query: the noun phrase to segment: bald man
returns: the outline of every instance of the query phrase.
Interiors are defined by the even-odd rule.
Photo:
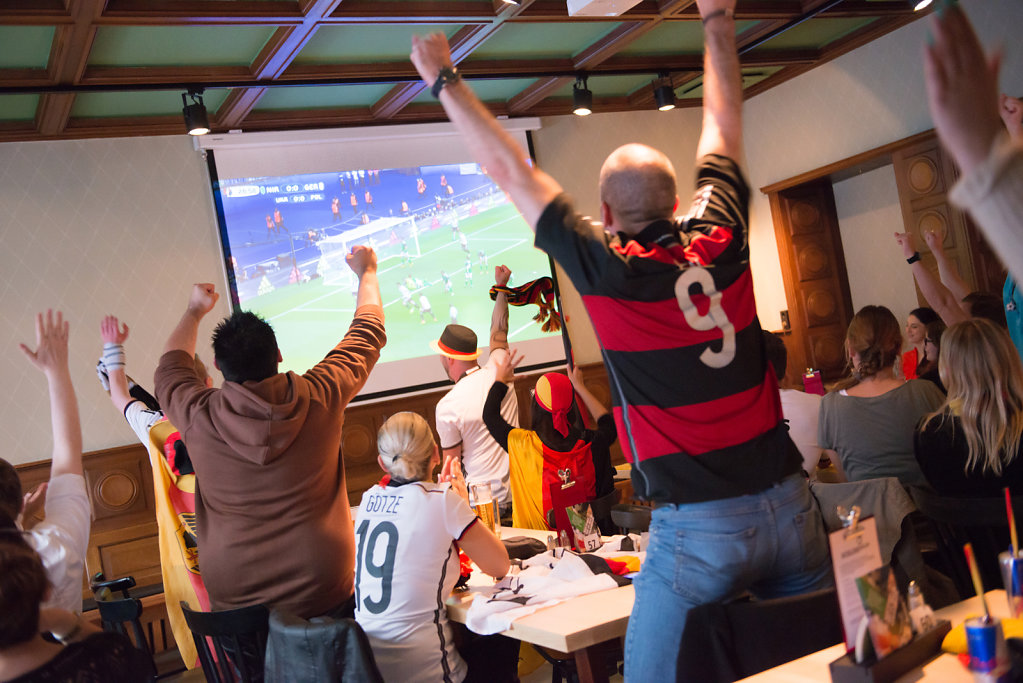
[[[675,680],[678,650],[689,609],[701,603],[724,600],[748,590],[763,598],[813,591],[832,584],[824,526],[801,472],[801,459],[782,418],[776,377],[767,363],[753,297],[747,238],[748,188],[737,162],[742,156],[741,81],[735,43],[734,0],[697,0],[706,33],[703,126],[697,152],[697,191],[683,219],[673,217],[678,204],[674,169],[665,154],[642,144],[629,144],[612,152],[600,172],[602,228],[578,214],[556,180],[528,163],[523,152],[457,75],[444,36],[413,37],[412,61],[489,175],[508,193],[536,234],[535,244],[557,260],[581,294],[601,344],[612,391],[616,422],[638,496],[656,502],[645,563],[635,582],[636,597],[626,640],[625,674],[628,681]]]

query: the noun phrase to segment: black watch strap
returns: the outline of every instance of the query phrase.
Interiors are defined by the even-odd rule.
[[[921,254],[917,251],[910,257],[906,259],[907,264],[913,264],[921,260]]]
[[[431,92],[434,98],[439,98],[440,92],[446,85],[454,83],[460,79],[460,75],[456,68],[444,66],[440,70],[438,76],[431,89]]]

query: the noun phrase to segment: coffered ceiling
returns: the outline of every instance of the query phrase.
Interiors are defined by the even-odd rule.
[[[658,76],[668,76],[681,106],[700,106],[702,32],[695,0],[644,0],[618,17],[569,17],[565,0],[523,0],[518,6],[495,0],[275,0],[0,0],[0,141],[183,133],[181,93],[189,87],[203,87],[213,130],[272,130],[445,120],[443,113],[408,61],[411,36],[439,30],[447,35],[461,70],[487,105],[499,116],[542,116],[569,113],[575,74],[585,73],[594,96],[594,112],[654,109],[653,85]],[[907,2],[900,0],[739,0],[735,18],[747,98],[917,19]]]

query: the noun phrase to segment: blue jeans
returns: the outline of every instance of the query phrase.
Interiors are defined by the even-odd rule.
[[[697,605],[728,600],[749,591],[759,598],[773,598],[803,593],[833,586],[827,539],[821,516],[801,472],[760,493],[698,503],[662,506],[653,511],[645,562],[634,582],[636,596],[628,627],[625,650],[625,679],[639,683],[672,681],[676,679],[676,661],[688,611]]]

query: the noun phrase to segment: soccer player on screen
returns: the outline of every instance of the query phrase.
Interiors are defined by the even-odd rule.
[[[456,73],[445,36],[413,37],[412,61],[426,84],[431,86],[475,157],[507,193],[536,234],[535,245],[556,259],[578,290],[601,343],[612,392],[614,415],[637,495],[655,502],[645,563],[635,582],[635,601],[625,644],[626,681],[675,681],[679,648],[689,609],[750,590],[758,597],[793,595],[833,585],[821,515],[802,475],[800,454],[789,437],[781,412],[776,378],[766,360],[753,294],[747,226],[749,190],[738,162],[742,157],[742,83],[735,37],[735,0],[697,0],[705,35],[702,133],[697,147],[696,192],[684,218],[674,218],[678,202],[674,169],[664,153],[642,144],[628,144],[612,152],[599,172],[601,227],[580,215],[555,179],[528,163],[526,154]]]

